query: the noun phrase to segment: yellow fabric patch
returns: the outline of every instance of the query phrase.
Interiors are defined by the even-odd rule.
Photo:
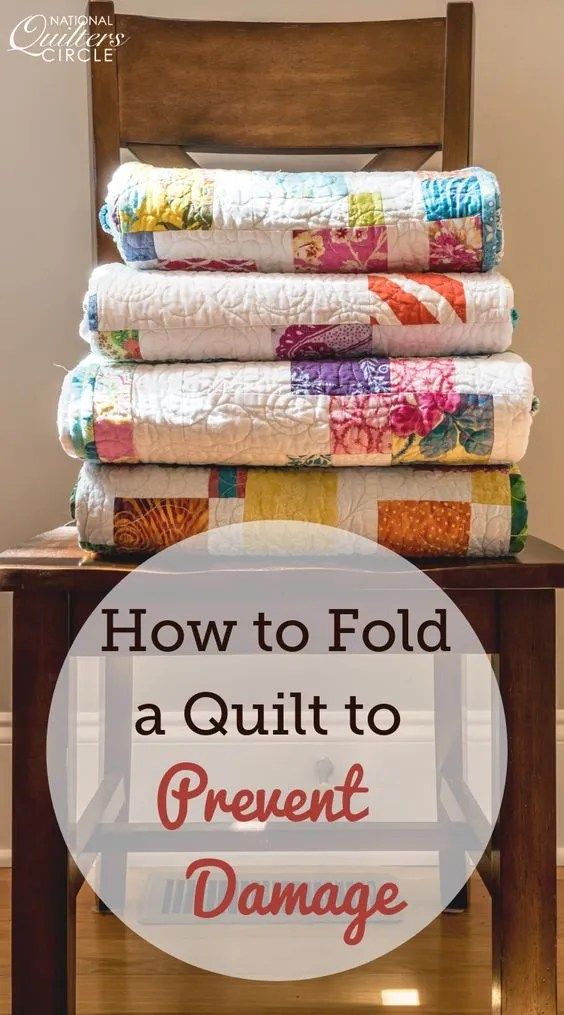
[[[437,455],[431,460],[421,452],[420,446],[422,438],[416,437],[410,445],[406,447],[406,438],[392,433],[392,452],[393,464],[411,465],[416,463],[428,465],[438,463],[442,465],[455,465],[466,466],[474,464],[487,464],[488,456],[481,455],[467,452],[459,442],[449,451]]]
[[[288,520],[305,521],[333,526],[337,524],[337,476],[335,472],[321,469],[316,471],[283,469],[278,471],[254,469],[248,471],[247,478],[244,511],[244,521],[275,520]]]
[[[380,193],[360,193],[356,194],[350,194],[348,199],[349,213],[349,225],[355,227],[362,227],[385,224],[382,197]]]
[[[483,470],[477,470],[471,474],[472,501],[478,504],[509,505],[511,500],[510,484],[508,475],[497,470],[491,472]]]
[[[212,224],[213,194],[213,181],[204,170],[188,170],[167,175],[162,178],[149,177],[141,190],[142,197],[137,207],[133,202],[120,210],[121,225],[124,232],[161,231],[168,229],[186,230],[209,229]]]

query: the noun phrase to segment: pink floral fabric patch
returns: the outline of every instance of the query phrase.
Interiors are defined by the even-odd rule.
[[[360,227],[358,228],[341,227],[332,229],[304,230],[293,231],[293,244],[294,264],[297,271],[348,272],[386,271],[388,252],[386,225]]]
[[[455,271],[459,272],[479,270],[482,258],[483,241],[482,236],[482,221],[479,215],[455,219],[441,219],[429,223],[429,268],[441,271]]]
[[[415,358],[409,359],[390,359],[390,386],[392,391],[404,392],[452,392],[455,382],[455,368],[454,361],[449,358]]]
[[[388,402],[389,396],[383,395],[365,394],[331,398],[329,410],[331,449],[331,455],[354,455],[391,454],[391,432],[389,428],[388,415],[389,411]]]

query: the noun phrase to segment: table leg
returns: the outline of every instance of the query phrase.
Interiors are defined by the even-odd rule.
[[[103,771],[106,778],[117,772],[122,780],[123,803],[115,820],[127,821],[129,817],[129,804],[131,776],[131,725],[133,686],[133,662],[131,657],[124,657],[123,653],[115,657],[107,657],[105,661],[104,686],[104,750]],[[113,850],[100,856],[100,895],[98,906],[100,912],[108,912],[104,899],[112,897],[114,911],[119,914],[124,908],[126,896],[127,853]]]
[[[50,704],[59,671],[68,650],[68,596],[62,592],[45,590],[30,592],[17,591],[14,595],[13,649],[13,824],[12,937],[12,1015],[73,1015],[75,1007],[74,943],[74,899],[70,883],[68,854],[51,805],[46,766],[46,734]]]
[[[493,912],[493,968],[492,1011],[498,1015],[556,1015],[556,798],[555,757],[555,597],[553,590],[516,590],[499,593],[499,678],[508,732],[508,774],[498,823],[493,837],[492,870],[494,885]]]
[[[444,823],[447,819],[442,800],[443,778],[447,774],[462,782],[464,775],[463,739],[463,690],[465,671],[465,658],[459,655],[447,655],[443,653],[434,659],[435,750],[437,785],[437,814]],[[446,864],[451,872],[454,867],[458,869],[461,888],[453,899],[441,884],[441,891],[445,913],[458,913],[468,909],[468,896],[466,856],[464,849],[450,846],[441,851],[440,862],[441,875]]]

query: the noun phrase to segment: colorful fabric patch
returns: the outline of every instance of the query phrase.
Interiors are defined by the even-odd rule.
[[[362,227],[384,225],[385,221],[383,206],[382,195],[375,192],[369,193],[358,193],[350,194],[348,199],[349,221],[349,225],[353,227]]]
[[[168,229],[183,230],[206,230],[211,228],[214,186],[212,178],[202,169],[178,171],[158,170],[155,176],[145,173],[145,178],[139,185],[133,184],[123,193],[117,207],[122,233],[157,231]]]
[[[322,470],[310,472],[288,469],[283,471],[269,470],[249,470],[246,489],[244,520],[249,521],[288,519],[330,525],[337,525],[337,474],[333,471]]]
[[[507,474],[497,470],[475,469],[471,475],[472,501],[477,504],[506,505],[510,504],[511,498],[511,491]]]
[[[514,469],[509,475],[511,495],[511,532],[509,553],[519,553],[524,547],[528,534],[528,508],[527,504],[525,482],[518,470]]]
[[[308,468],[325,468],[331,466],[331,459],[330,455],[322,454],[306,455],[288,456],[287,462],[287,466],[295,469]]]
[[[378,506],[378,542],[383,545],[405,556],[457,556],[466,554],[469,542],[471,521],[471,504],[458,501],[399,501],[381,501]]]
[[[312,395],[354,395],[390,391],[390,360],[372,358],[363,360],[356,360],[312,362],[291,362],[291,390],[297,394]]]
[[[478,215],[482,209],[482,201],[480,184],[477,176],[467,176],[423,178],[421,182],[426,217],[429,222],[442,219],[455,219]]]
[[[154,236],[153,232],[123,232],[121,239],[121,252],[125,261],[134,263],[138,262],[153,261],[157,258],[154,241]]]
[[[252,175],[254,184],[253,191],[253,196],[259,198],[275,197],[277,192],[285,198],[292,199],[332,199],[348,196],[348,186],[343,173],[295,172],[289,172],[279,171],[275,173],[264,171],[254,171]]]
[[[416,462],[432,461],[447,464],[468,464],[472,462],[488,461],[493,446],[494,430],[493,399],[491,395],[463,394],[452,391],[447,393],[435,392],[393,395],[389,418],[392,435],[393,464],[410,464]]]
[[[463,283],[460,279],[444,274],[429,272],[407,273],[405,277],[431,289],[448,302],[462,322],[466,324],[467,318],[466,296]],[[401,323],[412,323],[407,321]]]
[[[123,364],[108,370],[101,370],[97,372],[92,394],[93,412],[93,430],[97,455],[101,461],[114,462],[136,461],[136,451],[133,438],[131,391],[133,380],[133,367]]]
[[[391,433],[389,427],[389,408],[387,396],[369,395],[364,394],[331,399],[329,413],[331,444],[331,454],[341,456],[385,455],[390,453],[392,448]]]
[[[175,498],[126,498],[116,497],[114,501],[114,513],[113,536],[116,548],[134,552],[154,551],[170,546],[179,541],[208,529],[208,502],[206,498],[179,497]]]
[[[415,357],[411,359],[390,359],[390,390],[402,393],[420,392],[425,393],[453,393],[455,380],[455,361],[451,358],[419,358]],[[454,405],[459,405],[457,400]]]
[[[247,470],[243,468],[231,467],[219,467],[210,470],[209,487],[209,498],[243,498],[245,494],[247,474]]]
[[[93,403],[93,396],[98,368],[90,362],[86,361],[77,368],[70,378],[68,414],[69,426],[68,436],[76,457],[95,462],[99,461],[94,434]]]
[[[98,343],[100,352],[104,355],[110,358],[123,361],[130,360],[137,361],[142,359],[141,351],[139,341],[139,331],[136,329],[124,330],[102,332],[99,333]]]
[[[414,295],[385,275],[369,275],[368,280],[368,288],[380,298],[385,301],[402,325],[425,324],[433,324],[437,323],[437,317]],[[375,324],[379,323],[377,315],[372,314],[372,320]]]
[[[109,418],[94,419],[94,435],[98,457],[104,462],[130,462],[135,461],[135,448],[133,438],[133,429],[130,422],[117,420]]]
[[[481,220],[479,216],[471,218],[444,220],[438,220],[431,223],[429,229],[429,262],[430,268],[445,271],[474,271],[478,269],[482,253],[482,233]]]
[[[341,227],[332,229],[298,230],[293,231],[293,242],[294,264],[296,271],[321,271],[329,273],[334,271],[365,272],[385,270],[387,266],[387,234],[385,226],[368,226],[364,228],[351,228]]]
[[[298,359],[315,357],[352,356],[371,353],[372,344],[372,326],[368,324],[350,324],[337,325],[292,325],[288,327],[271,329],[277,359]]]

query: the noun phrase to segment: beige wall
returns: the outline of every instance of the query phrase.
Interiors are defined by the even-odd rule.
[[[2,104],[3,157],[0,163],[2,284],[6,291],[1,310],[3,343],[0,388],[3,439],[0,443],[0,545],[7,545],[67,519],[68,494],[77,468],[57,447],[54,419],[63,366],[69,368],[85,350],[77,335],[80,304],[90,264],[90,232],[86,73],[83,65],[46,65],[43,61],[7,51],[7,39],[14,24],[31,11],[27,0],[4,0],[1,6],[0,89]],[[474,161],[495,171],[501,180],[506,234],[505,271],[513,281],[522,318],[514,348],[532,362],[542,406],[525,463],[534,533],[561,544],[564,477],[559,429],[564,408],[563,380],[562,241],[564,226],[561,195],[564,160],[562,97],[564,93],[564,1],[556,0],[475,0],[476,32]],[[122,12],[182,17],[253,20],[354,20],[443,15],[444,0],[315,0],[214,0],[117,0]],[[4,650],[0,675],[0,712],[8,710],[7,605],[0,614]],[[49,0],[36,8],[47,14],[83,13],[83,0]]]

